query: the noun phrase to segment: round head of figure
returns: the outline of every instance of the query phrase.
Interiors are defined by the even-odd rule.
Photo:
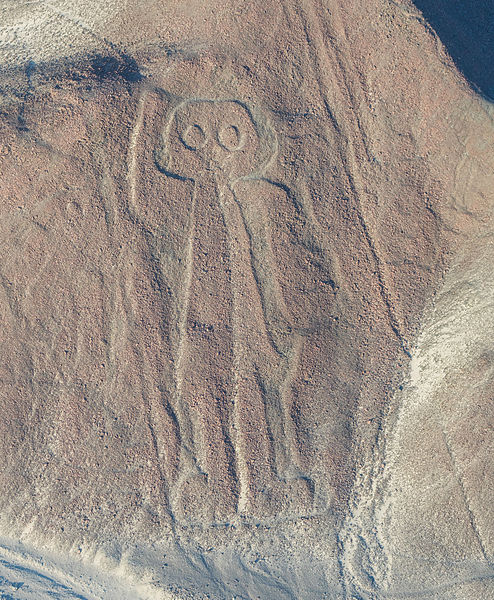
[[[225,177],[231,181],[259,172],[267,163],[274,150],[274,137],[266,133],[266,128],[259,125],[245,105],[237,101],[188,100],[173,110],[163,136],[163,146],[157,157],[160,168],[172,175],[188,179],[199,179],[212,172]]]

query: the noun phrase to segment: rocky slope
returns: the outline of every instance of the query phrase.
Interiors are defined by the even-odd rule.
[[[490,498],[492,494],[491,343],[492,105],[469,87],[434,30],[412,3],[383,0],[353,1],[175,2],[32,2],[14,7],[0,1],[0,223],[1,397],[0,533],[13,539],[86,559],[140,583],[142,597],[281,598],[488,598],[493,555]]]

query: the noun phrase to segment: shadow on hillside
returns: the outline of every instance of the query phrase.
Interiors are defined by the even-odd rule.
[[[494,0],[414,0],[415,4],[434,29],[447,49],[458,67],[473,86],[490,100],[494,102]]]

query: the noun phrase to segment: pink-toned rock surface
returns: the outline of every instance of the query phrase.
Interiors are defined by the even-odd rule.
[[[417,595],[433,598],[488,598],[493,555],[490,381],[492,163],[492,107],[469,87],[418,10],[410,3],[313,1],[146,4],[109,3],[103,7],[82,1],[18,7],[0,2],[0,56],[3,61],[0,103],[0,355],[0,533],[43,548],[80,554],[94,562],[96,555],[148,585],[143,594],[222,598],[381,598]]]

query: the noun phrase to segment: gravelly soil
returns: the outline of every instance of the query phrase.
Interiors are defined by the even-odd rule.
[[[492,195],[492,107],[470,89],[421,13],[410,3],[292,0],[269,2],[143,4],[76,2],[27,3],[14,8],[0,1],[0,313],[2,321],[0,374],[1,532],[45,548],[78,553],[91,562],[98,551],[116,569],[130,555],[123,574],[145,580],[148,597],[182,594],[220,598],[289,598],[480,597],[489,584],[493,549],[490,521],[492,420],[489,415],[491,346],[486,333],[491,304],[488,283]],[[466,339],[462,361],[455,350]]]

